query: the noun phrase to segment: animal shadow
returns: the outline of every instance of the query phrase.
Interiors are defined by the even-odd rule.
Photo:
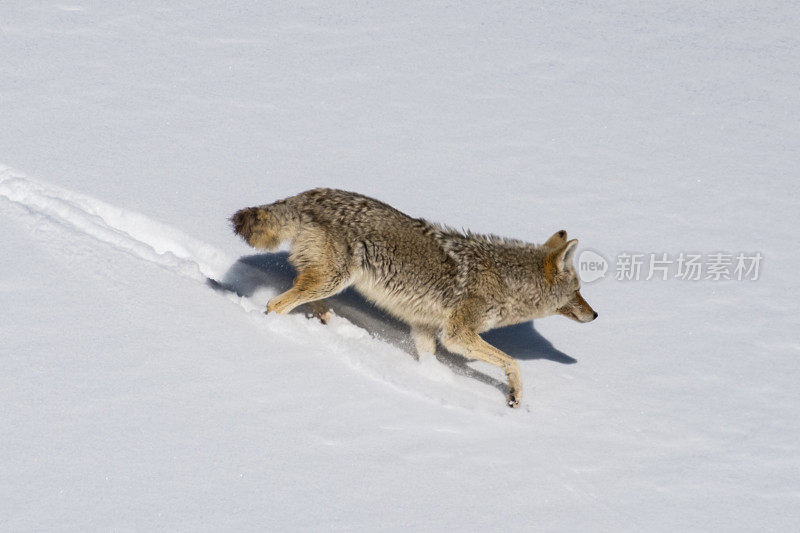
[[[221,280],[208,279],[207,284],[215,290],[234,293],[244,297],[251,297],[259,291],[276,295],[291,287],[296,271],[289,262],[287,252],[274,253],[243,256],[232,265]],[[351,287],[341,293],[326,300],[331,310],[352,323],[367,330],[371,335],[389,343],[416,357],[416,353],[409,334],[409,326],[393,317],[364,298]],[[577,363],[575,359],[557,349],[536,331],[532,322],[495,329],[481,334],[486,341],[512,356],[521,360],[544,359],[563,364]],[[506,384],[467,365],[468,359],[450,352],[439,346],[436,353],[437,359],[457,373],[483,382],[505,393],[508,389]],[[309,309],[304,304],[293,311],[311,316]]]

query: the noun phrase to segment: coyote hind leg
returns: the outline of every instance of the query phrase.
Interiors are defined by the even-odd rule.
[[[308,267],[300,272],[294,281],[294,286],[287,291],[271,299],[267,305],[267,313],[274,312],[281,314],[287,313],[299,305],[320,300],[338,293],[345,288],[347,280],[342,276],[313,267]]]

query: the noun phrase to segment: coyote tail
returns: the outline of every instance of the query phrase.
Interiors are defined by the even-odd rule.
[[[280,201],[272,204],[255,207],[244,208],[236,212],[230,219],[233,225],[234,232],[239,235],[251,246],[255,248],[271,250],[277,247],[281,242],[293,238],[296,233],[299,221],[299,216],[295,209],[288,205],[286,201]]]

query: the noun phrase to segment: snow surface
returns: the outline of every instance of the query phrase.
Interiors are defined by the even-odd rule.
[[[17,2],[0,6],[0,243],[0,530],[172,529],[525,530],[797,530],[800,526],[800,343],[796,273],[800,143],[800,7],[793,2],[429,3],[187,3]],[[496,369],[447,354],[415,362],[406,329],[350,292],[336,299],[337,317],[326,327],[299,314],[264,317],[264,303],[292,281],[285,254],[257,254],[231,235],[226,218],[234,211],[322,184],[377,196],[411,215],[537,242],[561,228],[610,259],[622,252],[756,252],[765,256],[758,281],[597,281],[581,291],[601,317],[585,326],[557,317],[487,333],[486,339],[520,359],[525,393],[521,410],[503,406],[503,377]]]

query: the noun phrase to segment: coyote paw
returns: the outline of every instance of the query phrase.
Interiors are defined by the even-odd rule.
[[[520,404],[520,395],[513,391],[510,391],[507,396],[506,401],[507,405],[511,408],[518,408]]]
[[[269,300],[266,307],[265,314],[275,313],[279,314],[283,314],[287,306],[285,300],[280,298],[280,296]]]
[[[320,314],[316,312],[310,312],[305,314],[307,319],[311,319],[315,318],[323,325],[327,325],[333,317],[333,312],[329,310],[325,312]]]
[[[333,318],[333,311],[328,306],[324,300],[317,300],[307,303],[308,311],[306,314],[306,318],[317,318],[324,326]]]

